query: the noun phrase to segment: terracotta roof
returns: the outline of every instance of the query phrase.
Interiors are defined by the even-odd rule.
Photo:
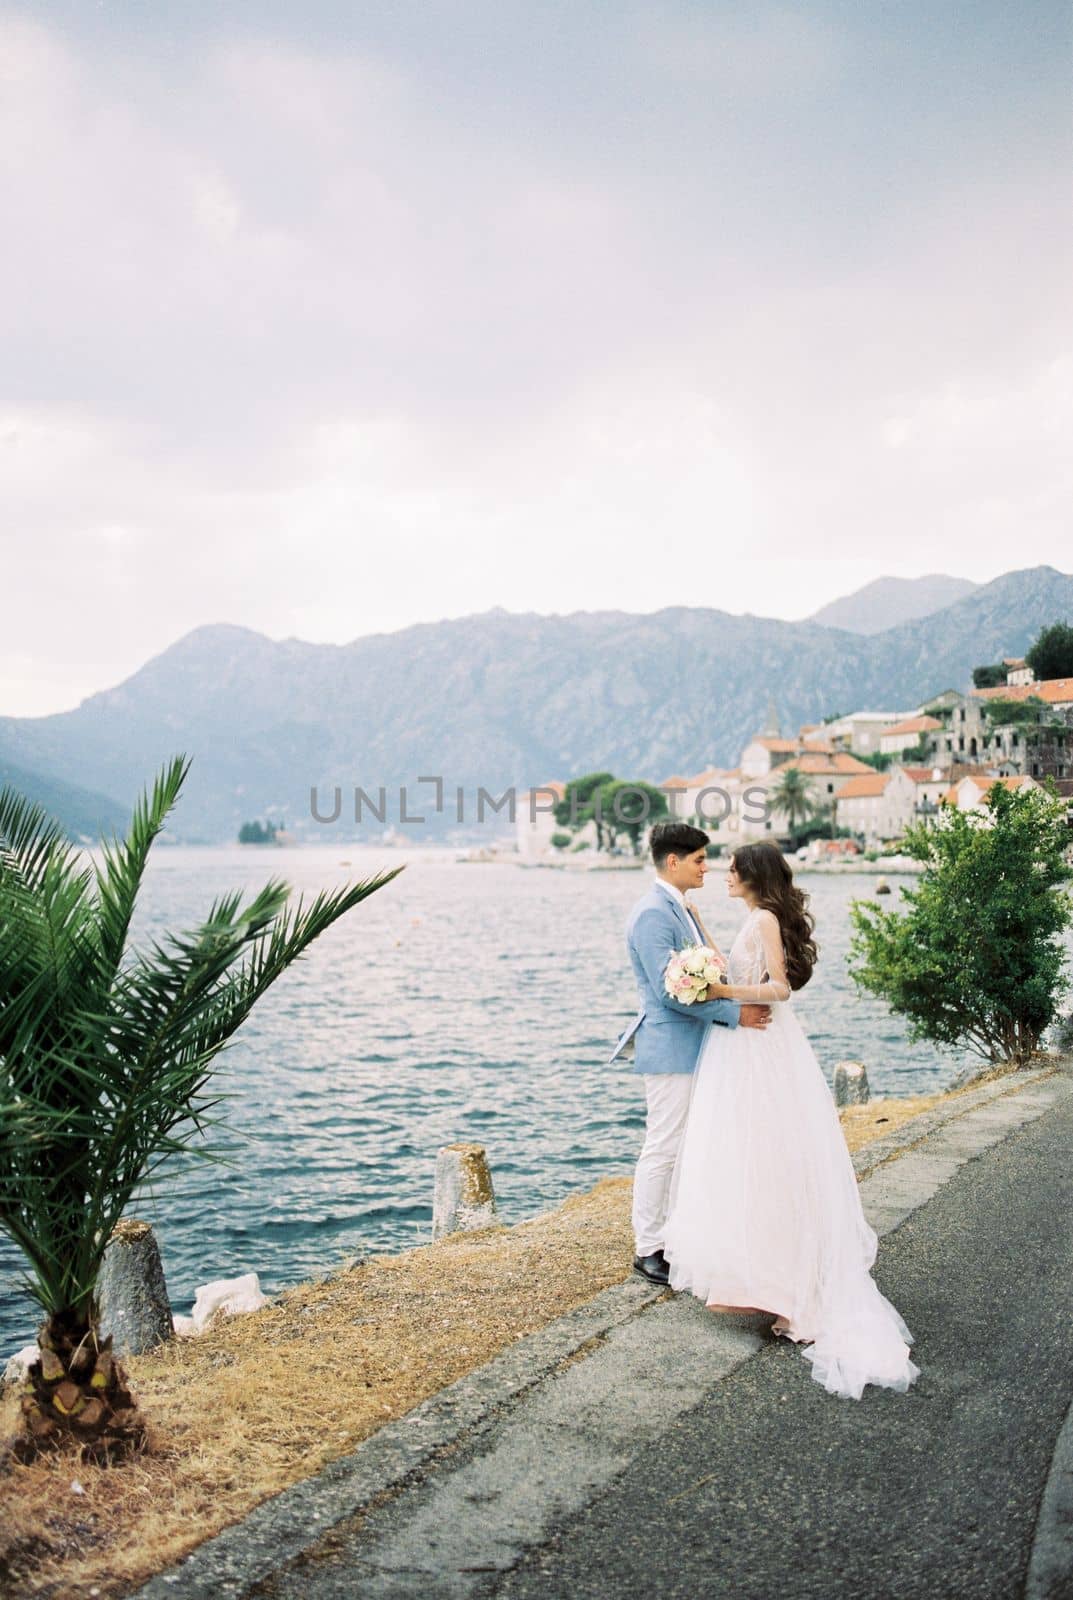
[[[801,734],[795,739],[758,735],[749,741],[750,745],[757,744],[773,754],[796,754],[806,751],[825,753],[832,753],[835,747],[830,741],[822,738],[814,739],[805,737],[807,730],[802,730]]]
[[[981,796],[986,794],[997,785],[1013,791],[1028,787],[1033,788],[1038,787],[1036,781],[1030,775],[1017,775],[999,778],[988,775],[966,775],[949,789],[943,798],[946,803],[956,804],[958,790],[963,782],[970,781],[979,792]]]
[[[901,768],[913,783],[919,784],[927,782],[931,783],[941,781],[947,774],[934,767],[907,767]]]
[[[851,776],[855,773],[873,773],[875,766],[868,766],[868,762],[858,762],[856,755],[850,755],[844,750],[839,750],[837,755],[803,755],[799,764],[802,770],[811,773],[843,773]]]
[[[1002,658],[1001,664],[1009,668],[1024,668],[1027,664],[1024,658]]]
[[[910,734],[930,731],[941,728],[944,724],[938,719],[927,715],[919,717],[910,718],[884,730],[882,737],[893,735]]]
[[[863,774],[850,778],[837,795],[837,800],[877,797],[883,795],[891,777],[885,773],[874,772],[868,775]]]
[[[989,689],[975,691],[975,697],[980,699],[1022,701],[1037,698],[1048,704],[1073,704],[1073,677],[1050,679],[1026,685],[1004,685]]]
[[[798,755],[790,762],[784,762],[768,775],[772,782],[781,782],[783,774],[793,768],[800,773],[807,773],[814,778],[825,776],[839,778],[852,778],[853,773],[875,773],[875,766],[868,766],[868,762],[858,762],[856,755],[847,755],[842,749],[835,755]]]
[[[873,771],[869,764],[847,753],[841,752],[831,758],[840,772],[847,773],[859,772],[865,770]]]
[[[659,787],[666,789],[676,788],[687,788],[691,786],[691,780],[680,776],[672,776],[663,780]]]
[[[989,792],[992,787],[998,785],[1011,790],[1015,790],[1025,787],[1037,787],[1036,782],[1030,775],[1013,775],[1004,777],[970,777],[973,784],[984,792]]]

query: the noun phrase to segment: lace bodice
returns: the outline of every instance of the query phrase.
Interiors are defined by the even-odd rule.
[[[757,913],[755,909],[748,914],[733,943],[728,956],[728,976],[732,984],[758,984],[763,980],[766,968],[763,946],[757,919]]]

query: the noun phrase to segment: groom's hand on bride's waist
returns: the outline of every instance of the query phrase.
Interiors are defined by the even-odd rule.
[[[758,1004],[742,1003],[739,1018],[739,1026],[757,1028],[763,1028],[769,1025],[772,1015],[770,1006]]]

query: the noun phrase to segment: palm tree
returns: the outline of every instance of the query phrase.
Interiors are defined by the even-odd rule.
[[[113,1229],[138,1186],[170,1156],[195,1145],[219,1102],[206,1092],[214,1059],[271,984],[331,924],[398,874],[399,867],[284,910],[291,890],[273,879],[244,906],[236,893],[214,902],[203,925],[140,950],[127,950],[128,933],[149,850],[179,794],[190,763],[180,755],[165,766],[135,808],[127,839],[102,846],[103,863],[86,865],[57,822],[11,788],[0,790],[0,1227],[20,1247],[28,1265],[26,1284],[46,1315],[22,1400],[23,1433],[15,1448],[23,1456],[72,1437],[97,1457],[141,1443],[145,1428],[109,1339],[100,1338],[95,1293],[102,1258]]]
[[[792,763],[783,769],[778,782],[771,791],[771,798],[777,810],[783,812],[787,818],[788,829],[791,835],[795,832],[798,822],[806,821],[815,811],[812,782]]]
[[[837,821],[837,798],[833,796],[815,807],[814,816],[828,828],[830,840],[834,840],[838,834]]]

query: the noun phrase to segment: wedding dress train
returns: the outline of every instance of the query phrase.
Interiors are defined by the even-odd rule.
[[[765,1030],[710,1028],[695,1074],[689,1116],[674,1176],[664,1249],[671,1263],[671,1287],[690,1291],[710,1305],[751,1307],[775,1313],[787,1321],[789,1338],[808,1342],[803,1350],[817,1381],[831,1394],[858,1399],[867,1383],[905,1392],[919,1373],[908,1352],[913,1338],[895,1307],[881,1294],[870,1273],[877,1251],[877,1236],[864,1218],[855,1174],[828,1085],[791,1005],[773,1004],[771,1023]],[[764,979],[763,949],[754,910],[743,925],[727,959],[730,982],[751,985]]]

